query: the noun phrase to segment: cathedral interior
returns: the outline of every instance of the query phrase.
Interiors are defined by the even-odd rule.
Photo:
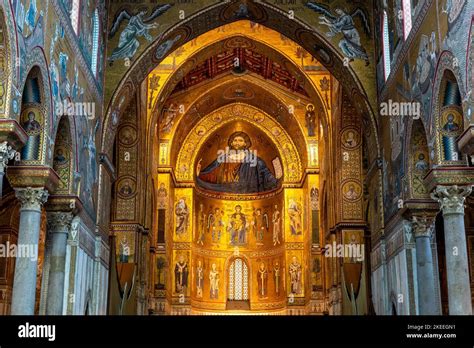
[[[474,95],[474,1],[462,0],[133,0],[0,0],[0,315],[471,315],[474,298]]]

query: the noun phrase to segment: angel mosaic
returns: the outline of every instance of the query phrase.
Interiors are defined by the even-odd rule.
[[[152,23],[155,19],[170,9],[173,5],[167,4],[163,5],[159,5],[153,9],[151,15],[145,18],[148,11],[143,10],[135,14],[131,13],[125,9],[116,15],[113,21],[113,24],[110,30],[109,39],[113,38],[119,29],[121,24],[125,20],[129,21],[120,35],[118,46],[113,51],[109,59],[112,64],[115,60],[123,59],[128,62],[134,57],[140,45],[138,38],[141,37],[145,37],[148,41],[152,41],[153,39],[149,32],[152,29],[156,29],[159,25],[156,23]]]
[[[358,7],[350,14],[340,8],[335,9],[335,14],[332,14],[326,6],[322,4],[307,1],[306,6],[318,13],[323,15],[319,17],[320,21],[319,24],[324,25],[329,27],[330,31],[326,33],[327,38],[332,38],[337,34],[343,34],[343,39],[339,42],[339,46],[345,56],[351,61],[355,59],[360,59],[365,60],[367,66],[369,63],[369,57],[364,47],[362,46],[359,32],[355,26],[354,20],[355,16],[361,19],[365,33],[370,37],[370,28],[368,16],[366,12],[362,8]]]

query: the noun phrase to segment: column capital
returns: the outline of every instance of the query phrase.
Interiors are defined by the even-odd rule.
[[[434,224],[434,220],[435,220],[433,216],[421,215],[422,214],[418,215],[413,215],[411,219],[411,223],[413,232],[415,238],[422,237],[427,237],[431,238],[433,230]]]
[[[472,185],[460,186],[456,185],[450,186],[438,185],[435,189],[431,194],[431,198],[439,202],[443,215],[456,214],[464,214],[464,204],[466,197],[470,195],[472,191]]]
[[[33,210],[40,211],[43,205],[47,200],[49,195],[47,190],[43,188],[34,188],[29,187],[25,188],[15,188],[16,197],[20,200],[21,204],[21,210]]]
[[[62,232],[66,233],[69,231],[74,215],[70,212],[47,212],[47,218],[48,232],[54,233],[58,232]]]
[[[16,150],[12,148],[7,141],[5,141],[0,143],[0,173],[4,173],[6,167],[9,160],[13,159],[16,153]]]

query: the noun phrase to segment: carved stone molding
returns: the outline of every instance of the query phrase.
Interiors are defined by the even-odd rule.
[[[470,125],[459,137],[457,141],[460,151],[470,156],[474,155],[474,125]]]
[[[57,173],[51,167],[45,166],[9,166],[7,172],[7,177],[9,181],[11,186],[15,188],[27,188],[29,187],[44,188],[50,192],[54,192],[59,182],[59,177]]]
[[[71,195],[53,195],[55,194],[49,196],[48,201],[45,206],[48,212],[71,212],[75,215],[77,215],[83,210],[83,206],[82,202],[79,197]]]
[[[71,222],[71,227],[69,235],[69,241],[72,243],[77,243],[79,239],[78,237],[80,221],[81,221],[79,217],[77,216],[73,218]]]
[[[34,188],[29,187],[25,188],[15,188],[16,197],[20,200],[21,204],[21,210],[31,210],[40,211],[43,205],[47,200],[49,195],[47,190],[40,188]]]
[[[16,120],[10,119],[0,119],[0,142],[8,142],[13,148],[17,150],[21,149],[28,139],[28,135]]]
[[[4,171],[6,167],[9,160],[13,159],[17,151],[13,149],[8,143],[9,142],[3,141],[5,142],[0,143],[0,173],[4,173]]]
[[[436,189],[437,186],[455,186],[453,185],[463,186],[472,185],[474,182],[474,167],[440,167],[435,168],[431,169],[425,177],[424,180],[424,184],[428,191],[430,192]]]
[[[459,186],[455,185],[451,186],[440,186],[442,185],[436,187],[435,191],[431,193],[431,198],[439,202],[443,213],[443,215],[456,214],[464,214],[464,204],[466,197],[470,195],[472,191],[472,185],[464,186]]]

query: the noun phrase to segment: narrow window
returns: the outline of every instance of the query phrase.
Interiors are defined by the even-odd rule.
[[[79,14],[80,4],[80,0],[73,0],[70,16],[71,23],[75,33],[76,33],[76,36],[79,32]]]
[[[403,13],[403,19],[404,39],[406,40],[408,37],[410,33],[412,26],[411,4],[411,0],[404,0],[402,1]]]
[[[391,64],[390,59],[390,49],[389,38],[388,17],[386,11],[384,11],[383,14],[383,23],[382,21],[383,29],[382,37],[383,43],[383,54],[384,72],[385,80],[387,80],[389,75],[390,75]]]
[[[98,11],[97,8],[94,12],[93,19],[93,35],[91,64],[91,69],[95,76],[97,76],[98,71],[98,67],[99,43],[100,38],[99,37],[99,26],[100,28]]]

